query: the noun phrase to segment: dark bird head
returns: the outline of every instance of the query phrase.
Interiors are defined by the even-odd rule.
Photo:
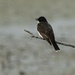
[[[42,16],[38,18],[36,18],[36,21],[43,22],[47,22],[46,18]]]

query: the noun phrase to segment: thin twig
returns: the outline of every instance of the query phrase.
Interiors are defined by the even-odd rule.
[[[67,44],[55,41],[58,43],[56,44],[58,44],[71,47],[74,48],[75,48],[75,46],[70,44]]]
[[[35,36],[34,34],[27,30],[23,30],[26,32],[30,34],[32,38],[38,38],[36,39],[46,40],[40,37]],[[59,42],[56,41],[56,43],[61,45],[68,46],[74,48],[75,48],[75,46],[70,44],[67,44]]]

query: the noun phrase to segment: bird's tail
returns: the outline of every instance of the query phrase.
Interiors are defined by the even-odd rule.
[[[60,50],[60,49],[55,41],[56,40],[51,40],[53,46],[56,51],[59,50]]]

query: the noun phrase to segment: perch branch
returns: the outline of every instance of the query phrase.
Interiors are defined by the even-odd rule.
[[[38,38],[36,39],[46,40],[40,37],[35,36],[34,34],[29,31],[24,29],[24,31],[30,34],[32,38]],[[75,46],[70,44],[66,44],[61,42],[57,42],[56,40],[56,43],[61,45],[68,46],[74,48],[75,48]]]

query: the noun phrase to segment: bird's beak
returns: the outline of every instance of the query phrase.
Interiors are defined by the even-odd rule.
[[[37,22],[38,20],[38,18],[34,18],[36,19]]]

